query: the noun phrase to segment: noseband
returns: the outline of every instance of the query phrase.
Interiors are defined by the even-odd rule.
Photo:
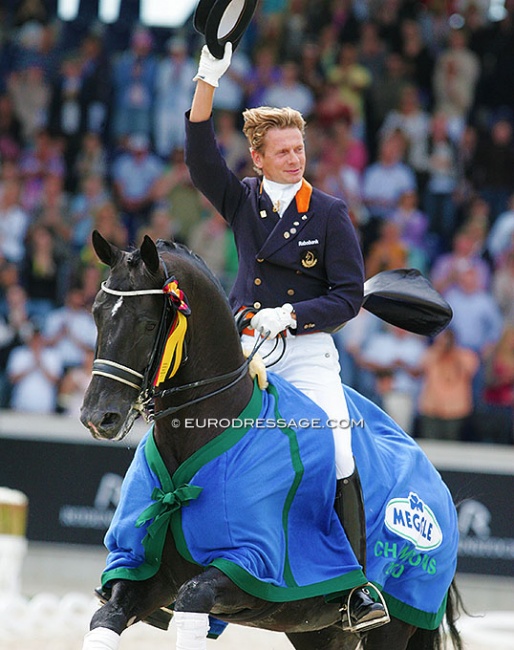
[[[175,278],[170,278],[161,289],[123,290],[115,290],[107,287],[105,282],[101,282],[101,290],[112,295],[122,297],[134,297],[148,295],[166,295],[169,299],[165,301],[158,331],[152,351],[149,363],[143,374],[119,363],[109,360],[98,358],[94,360],[92,374],[108,378],[131,387],[139,392],[132,408],[142,414],[146,421],[153,421],[172,414],[182,409],[214,396],[230,388],[240,381],[248,372],[249,365],[255,354],[264,341],[257,342],[251,353],[240,366],[233,371],[213,377],[199,380],[167,389],[156,389],[156,383],[151,381],[155,374],[153,370],[155,366],[160,360],[159,352],[163,351],[168,328],[169,316],[173,313],[173,321],[170,330],[174,328],[174,324],[178,317],[178,312],[182,311],[187,316],[190,312],[183,293],[179,289],[176,293],[169,290],[170,283],[176,282]],[[155,413],[150,405],[155,397],[163,398],[177,393],[211,384],[220,381],[230,382],[216,390],[176,406],[171,407]],[[181,349],[179,358],[183,358]]]

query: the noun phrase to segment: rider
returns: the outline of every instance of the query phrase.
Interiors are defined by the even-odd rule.
[[[240,180],[228,168],[217,146],[211,120],[214,93],[220,79],[231,64],[232,43],[226,43],[223,60],[213,57],[206,46],[202,49],[192,107],[186,117],[186,161],[194,184],[211,202],[233,229],[239,258],[238,274],[230,296],[230,303],[235,312],[249,307],[256,312],[243,336],[243,341],[269,332],[269,339],[260,350],[265,354],[274,348],[275,338],[283,331],[287,336],[287,346],[272,369],[310,397],[325,410],[333,427],[336,455],[337,490],[336,509],[347,536],[361,564],[365,563],[365,522],[361,490],[352,452],[348,410],[340,379],[338,355],[330,334],[356,315],[362,303],[364,277],[361,250],[344,202],[313,188],[304,178],[306,159],[304,144],[305,121],[299,112],[289,108],[260,107],[243,111],[244,128],[257,177]],[[350,623],[364,630],[385,622],[385,606],[373,601],[364,587],[355,592],[350,604]]]

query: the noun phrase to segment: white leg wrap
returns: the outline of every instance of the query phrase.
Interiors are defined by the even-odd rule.
[[[109,629],[101,627],[98,627],[87,633],[84,638],[83,650],[118,650],[120,638],[120,635]]]
[[[206,650],[206,639],[209,628],[208,614],[184,612],[178,612],[174,613],[174,618],[177,629],[177,635],[176,650]]]

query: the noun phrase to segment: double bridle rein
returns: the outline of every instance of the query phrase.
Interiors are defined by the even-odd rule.
[[[168,323],[177,317],[177,309],[171,300],[166,298],[161,318],[158,331],[148,365],[143,373],[136,371],[129,367],[114,361],[100,358],[96,358],[93,363],[92,374],[105,377],[124,384],[138,391],[138,395],[131,409],[140,413],[148,423],[173,414],[181,410],[219,394],[231,388],[246,376],[251,361],[259,348],[265,340],[258,341],[250,354],[240,366],[233,371],[220,375],[195,381],[174,387],[161,389],[156,388],[152,383],[155,365],[160,361],[159,354],[162,350],[168,333]],[[154,399],[168,397],[189,390],[228,380],[228,383],[218,389],[178,405],[155,412],[153,406]],[[163,295],[169,297],[169,293],[165,289],[169,281],[160,289],[129,290],[125,291],[112,289],[102,282],[101,290],[111,295],[122,297],[134,297],[148,295]]]

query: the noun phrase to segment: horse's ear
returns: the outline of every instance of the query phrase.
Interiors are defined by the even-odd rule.
[[[92,241],[94,249],[100,260],[112,268],[121,256],[121,251],[115,246],[111,244],[101,235],[99,231],[94,230],[92,234]]]
[[[160,261],[156,245],[152,239],[147,235],[145,235],[142,243],[140,248],[141,258],[144,263],[150,272],[154,275],[158,270],[160,265]]]

